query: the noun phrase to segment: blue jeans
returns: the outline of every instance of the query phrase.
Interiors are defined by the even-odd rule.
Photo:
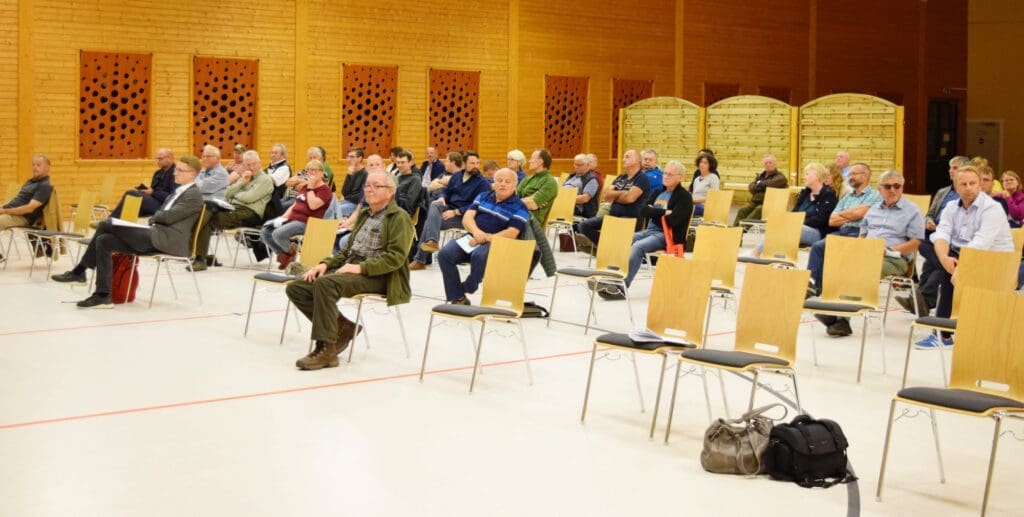
[[[630,251],[628,269],[628,273],[625,279],[626,286],[630,286],[641,265],[646,253],[666,249],[666,241],[664,231],[648,229],[634,234]]]
[[[340,201],[340,209],[342,217],[347,217],[351,215],[357,208],[358,204],[345,200]]]
[[[431,203],[419,240],[420,243],[431,241],[438,242],[441,230],[452,228],[462,228],[462,219],[460,215],[447,220],[442,219],[442,212],[450,209],[445,205],[436,201]],[[427,263],[430,254],[418,248],[413,260],[423,263]]]
[[[816,288],[820,291],[822,284],[823,267],[825,251],[825,245],[826,239],[822,238],[812,245],[808,259],[807,268],[811,273],[811,278],[814,282]],[[859,235],[859,229],[855,228],[841,228],[835,233],[836,235],[854,237]]]
[[[694,203],[694,209],[693,216],[696,217],[702,217],[704,213],[704,203]]]
[[[600,236],[600,231],[603,221],[603,216],[595,216],[581,221],[578,226],[578,232],[586,236],[596,247]]]
[[[307,223],[298,221],[289,221],[276,228],[272,226],[264,226],[261,231],[261,237],[264,243],[272,250],[278,254],[286,253],[290,251],[291,244],[290,239],[292,236],[304,234]]]
[[[799,244],[801,246],[810,246],[824,238],[818,229],[804,225],[802,226]]]
[[[1021,262],[1018,273],[1018,278],[1017,289],[1020,290],[1023,286],[1024,288],[1024,262]]]
[[[483,244],[473,249],[472,253],[467,253],[452,239],[438,253],[437,261],[442,274],[447,302],[451,302],[464,298],[466,294],[475,293],[483,278],[489,253],[490,243]],[[464,283],[461,279],[457,266],[457,264],[470,262],[470,272]]]

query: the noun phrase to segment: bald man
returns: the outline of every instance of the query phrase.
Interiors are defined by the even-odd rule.
[[[133,196],[142,198],[139,216],[150,216],[156,213],[166,199],[179,186],[174,182],[175,162],[173,152],[165,147],[156,151],[155,159],[158,169],[154,172],[149,186],[140,185],[136,188],[125,192],[115,208],[111,213],[111,217],[121,217],[122,208],[126,196]]]

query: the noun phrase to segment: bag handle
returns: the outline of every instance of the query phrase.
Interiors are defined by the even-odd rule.
[[[753,409],[743,414],[739,417],[731,420],[726,420],[726,422],[737,424],[747,422],[754,419],[755,417],[759,416],[776,407],[781,407],[784,411],[783,415],[778,419],[771,418],[769,419],[776,421],[784,420],[788,414],[788,409],[782,403],[773,403]]]

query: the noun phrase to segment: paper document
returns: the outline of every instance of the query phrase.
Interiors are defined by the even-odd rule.
[[[639,342],[664,342],[678,344],[688,344],[687,341],[679,337],[665,337],[661,336],[648,328],[631,330],[628,334],[628,337],[634,341]]]
[[[111,218],[111,223],[116,226],[130,227],[139,228],[150,228],[149,225],[126,221],[118,218]]]
[[[212,200],[220,209],[232,211],[236,209],[233,204],[229,203],[222,199],[216,199],[216,198]]]
[[[478,245],[469,243],[472,239],[472,235],[468,233],[456,239],[456,243],[467,253],[471,253]]]
[[[280,216],[265,222],[263,226],[277,228],[281,226],[284,222],[284,216]]]

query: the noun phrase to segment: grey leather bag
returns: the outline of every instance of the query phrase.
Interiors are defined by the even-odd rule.
[[[705,433],[701,458],[702,467],[707,471],[713,473],[746,475],[753,476],[767,472],[768,467],[762,459],[768,446],[770,433],[773,426],[773,420],[763,414],[777,406],[786,408],[780,404],[775,403],[752,410],[735,419],[728,420],[720,418],[711,424]],[[785,418],[785,413],[780,420]]]

